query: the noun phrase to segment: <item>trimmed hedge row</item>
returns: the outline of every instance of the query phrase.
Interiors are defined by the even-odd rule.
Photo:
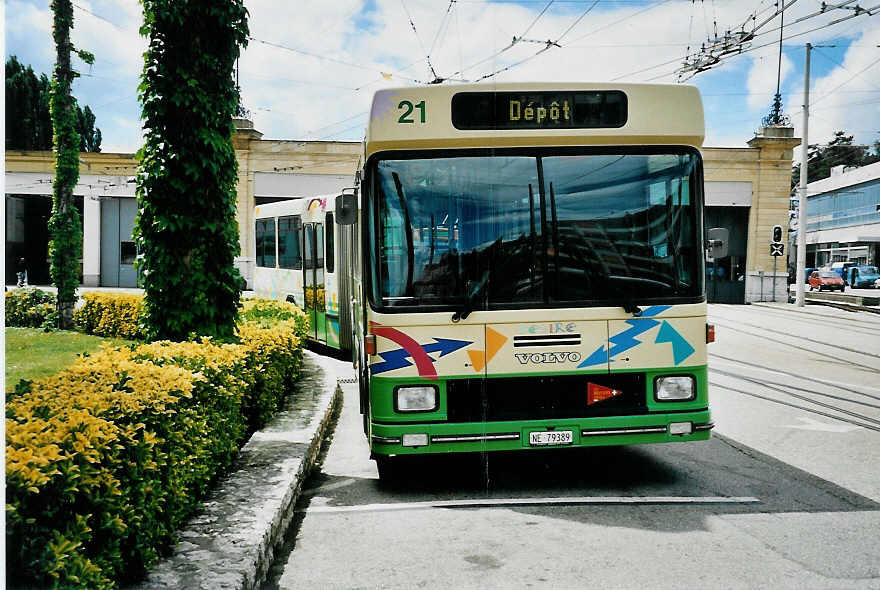
[[[106,337],[116,337],[137,340],[144,340],[144,334],[139,323],[144,296],[140,294],[108,293],[101,292],[84,292],[82,296],[83,304],[74,311],[74,323],[78,329],[88,334]]]
[[[289,303],[257,302],[249,305],[277,318],[241,322],[238,343],[217,343],[205,338],[198,342],[133,344],[128,348],[107,348],[91,356],[80,358],[72,367],[52,377],[32,381],[28,390],[8,400],[6,408],[7,562],[10,581],[56,588],[110,588],[142,578],[147,568],[175,543],[174,532],[195,508],[215,478],[229,469],[241,444],[275,412],[298,371],[302,356],[302,337],[308,324],[304,314]]]
[[[31,287],[24,287],[5,292],[5,325],[13,327],[29,327],[33,328],[48,327],[54,325],[55,311],[55,295],[50,292]]]

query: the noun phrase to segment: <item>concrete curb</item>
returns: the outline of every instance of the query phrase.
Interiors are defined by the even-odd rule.
[[[259,585],[272,564],[276,547],[280,545],[290,522],[304,481],[314,464],[331,417],[341,398],[333,368],[318,355],[305,350],[301,377],[285,408],[262,430],[254,434],[242,450],[235,468],[204,501],[202,508],[179,533],[180,541],[172,555],[152,568],[144,582],[134,586],[137,590],[178,589],[236,589],[251,590]]]

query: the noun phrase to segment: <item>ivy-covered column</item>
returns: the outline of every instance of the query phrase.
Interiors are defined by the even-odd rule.
[[[71,93],[71,87],[75,74],[71,66],[71,50],[70,31],[73,25],[73,8],[70,0],[52,0],[51,7],[54,13],[53,32],[57,55],[50,92],[50,110],[53,128],[53,141],[55,152],[55,177],[53,185],[53,207],[49,223],[50,239],[49,249],[51,278],[57,289],[56,309],[58,317],[58,326],[63,329],[73,329],[73,313],[79,279],[79,263],[82,253],[82,236],[79,216],[74,203],[73,190],[79,178],[79,153],[80,137],[76,130],[77,112]],[[80,56],[90,64],[94,57],[81,51]]]
[[[237,164],[231,138],[234,131],[232,119],[239,99],[232,75],[235,62],[247,40],[247,12],[241,0],[143,0],[144,22],[140,32],[150,40],[139,89],[146,137],[137,178],[138,215],[134,234],[138,248],[138,267],[145,291],[145,331],[150,339],[182,340],[193,334],[228,338],[233,336],[242,280],[233,260],[239,251],[238,228],[235,220]]]

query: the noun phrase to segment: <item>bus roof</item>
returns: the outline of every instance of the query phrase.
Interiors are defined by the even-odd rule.
[[[303,209],[304,205],[303,201],[305,197],[297,196],[292,196],[279,201],[257,205],[255,208],[255,218],[269,218],[281,216],[301,213]]]
[[[705,134],[702,102],[698,88],[687,85],[582,83],[509,83],[424,86],[383,89],[374,94],[365,146],[366,156],[384,150],[486,147],[565,146],[582,145],[684,145],[701,147]],[[535,109],[531,113],[530,124],[522,125],[529,114],[525,110],[533,96],[546,107],[558,103],[561,96],[578,94],[582,96],[624,94],[622,125],[601,127],[588,125],[561,127],[537,127]],[[504,124],[493,127],[461,124],[462,111],[472,107],[474,101],[460,101],[453,114],[453,97],[465,93],[495,93],[501,105],[501,92],[509,103],[516,96],[516,114],[510,106],[510,117],[516,116],[517,124]],[[499,113],[506,113],[507,105],[497,107]],[[485,111],[475,118],[486,116]]]
[[[301,215],[310,219],[324,212],[334,210],[337,194],[328,194],[316,195],[312,197],[292,196],[283,200],[259,205],[255,207],[255,218],[258,219],[278,217],[290,215]]]

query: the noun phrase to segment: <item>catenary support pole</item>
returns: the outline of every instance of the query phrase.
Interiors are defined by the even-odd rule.
[[[811,44],[807,42],[805,50],[805,71],[803,117],[803,127],[801,148],[801,159],[798,208],[797,258],[795,282],[796,286],[796,306],[804,307],[804,292],[806,248],[807,218],[808,138],[809,103],[810,58]]]

